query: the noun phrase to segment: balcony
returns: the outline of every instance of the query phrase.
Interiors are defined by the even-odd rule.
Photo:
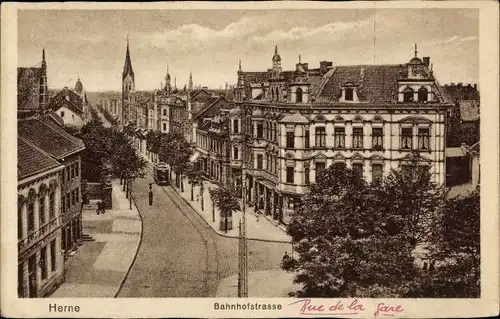
[[[38,241],[42,239],[52,231],[57,228],[61,225],[61,216],[58,216],[37,230],[27,234],[29,235],[22,239],[18,240],[18,251],[19,253],[24,250],[28,248]]]

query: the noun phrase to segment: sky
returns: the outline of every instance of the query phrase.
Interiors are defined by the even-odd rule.
[[[479,13],[477,9],[377,9],[219,10],[18,10],[18,66],[34,66],[40,64],[42,47],[46,50],[49,87],[55,89],[73,85],[79,77],[86,91],[120,90],[128,34],[133,69],[135,74],[136,90],[151,90],[159,88],[165,77],[168,68],[173,81],[175,76],[179,89],[186,85],[191,71],[194,84],[216,88],[229,84],[234,85],[237,80],[238,61],[241,60],[243,71],[265,71],[273,65],[271,59],[277,44],[284,70],[294,70],[300,53],[302,62],[309,62],[309,68],[319,67],[319,61],[332,61],[334,65],[382,64],[406,64],[414,55],[414,44],[418,43],[418,57],[430,56],[435,75],[440,83],[478,83],[479,71]]]

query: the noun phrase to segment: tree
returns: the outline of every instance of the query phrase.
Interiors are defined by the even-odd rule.
[[[222,184],[215,188],[209,190],[210,194],[215,205],[219,210],[221,219],[224,223],[222,228],[227,232],[229,226],[228,223],[228,218],[232,217],[232,213],[240,209],[239,199],[239,195],[236,189],[229,184]]]
[[[399,170],[392,170],[388,176],[384,179],[381,196],[385,199],[382,203],[385,210],[391,218],[390,222],[395,231],[400,230],[406,231],[414,244],[422,243],[427,241],[431,230],[431,224],[439,208],[444,204],[445,196],[443,188],[435,183],[432,179],[428,166],[420,164],[418,152],[410,155],[410,160]]]
[[[204,172],[200,170],[199,169],[196,165],[192,164],[190,164],[186,174],[191,185],[191,201],[195,200],[194,199],[194,186],[199,185],[203,182],[204,178]]]
[[[181,192],[183,192],[183,184],[181,183],[183,174],[184,174],[188,171],[190,158],[193,152],[192,145],[186,141],[181,133],[173,132],[162,135],[158,154],[161,161],[166,162],[176,172],[176,185],[181,187]]]
[[[466,197],[457,197],[447,200],[446,204],[437,217],[433,226],[431,252],[430,257],[436,265],[434,271],[429,271],[427,279],[422,288],[421,294],[427,297],[466,298],[480,298],[480,193],[477,191]]]
[[[312,185],[293,215],[288,228],[288,232],[292,239],[298,255],[297,259],[289,257],[282,265],[285,270],[296,272],[295,283],[303,283],[303,288],[292,295],[304,297],[376,297],[380,295],[387,297],[403,296],[411,289],[412,281],[416,271],[411,253],[414,248],[404,230],[395,233],[390,222],[391,217],[384,211],[385,207],[382,189],[376,185],[369,185],[354,172],[343,164],[336,164],[331,166],[322,173],[316,183]]]

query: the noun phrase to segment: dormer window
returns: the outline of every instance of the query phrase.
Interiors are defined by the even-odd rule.
[[[301,88],[297,88],[296,91],[296,102],[298,103],[302,103],[302,95],[303,93]]]
[[[346,88],[345,91],[345,100],[348,101],[353,101],[354,96],[353,95],[353,90],[354,92],[353,88]]]
[[[351,82],[347,82],[342,86],[342,90],[340,100],[340,102],[354,102],[358,101],[357,88],[355,84]]]
[[[414,100],[414,93],[413,89],[409,88],[407,88],[404,90],[403,97],[403,101],[406,102],[413,102]]]
[[[418,102],[427,102],[428,100],[428,91],[425,87],[421,87],[418,91]]]

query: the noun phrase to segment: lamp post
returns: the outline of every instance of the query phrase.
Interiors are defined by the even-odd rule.
[[[129,194],[129,209],[132,210],[132,194],[131,185],[131,181],[129,178],[129,184],[128,188]]]
[[[201,210],[204,211],[204,183],[202,179],[200,187],[201,199]]]
[[[149,206],[152,206],[153,202],[153,196],[152,183],[149,183]]]

